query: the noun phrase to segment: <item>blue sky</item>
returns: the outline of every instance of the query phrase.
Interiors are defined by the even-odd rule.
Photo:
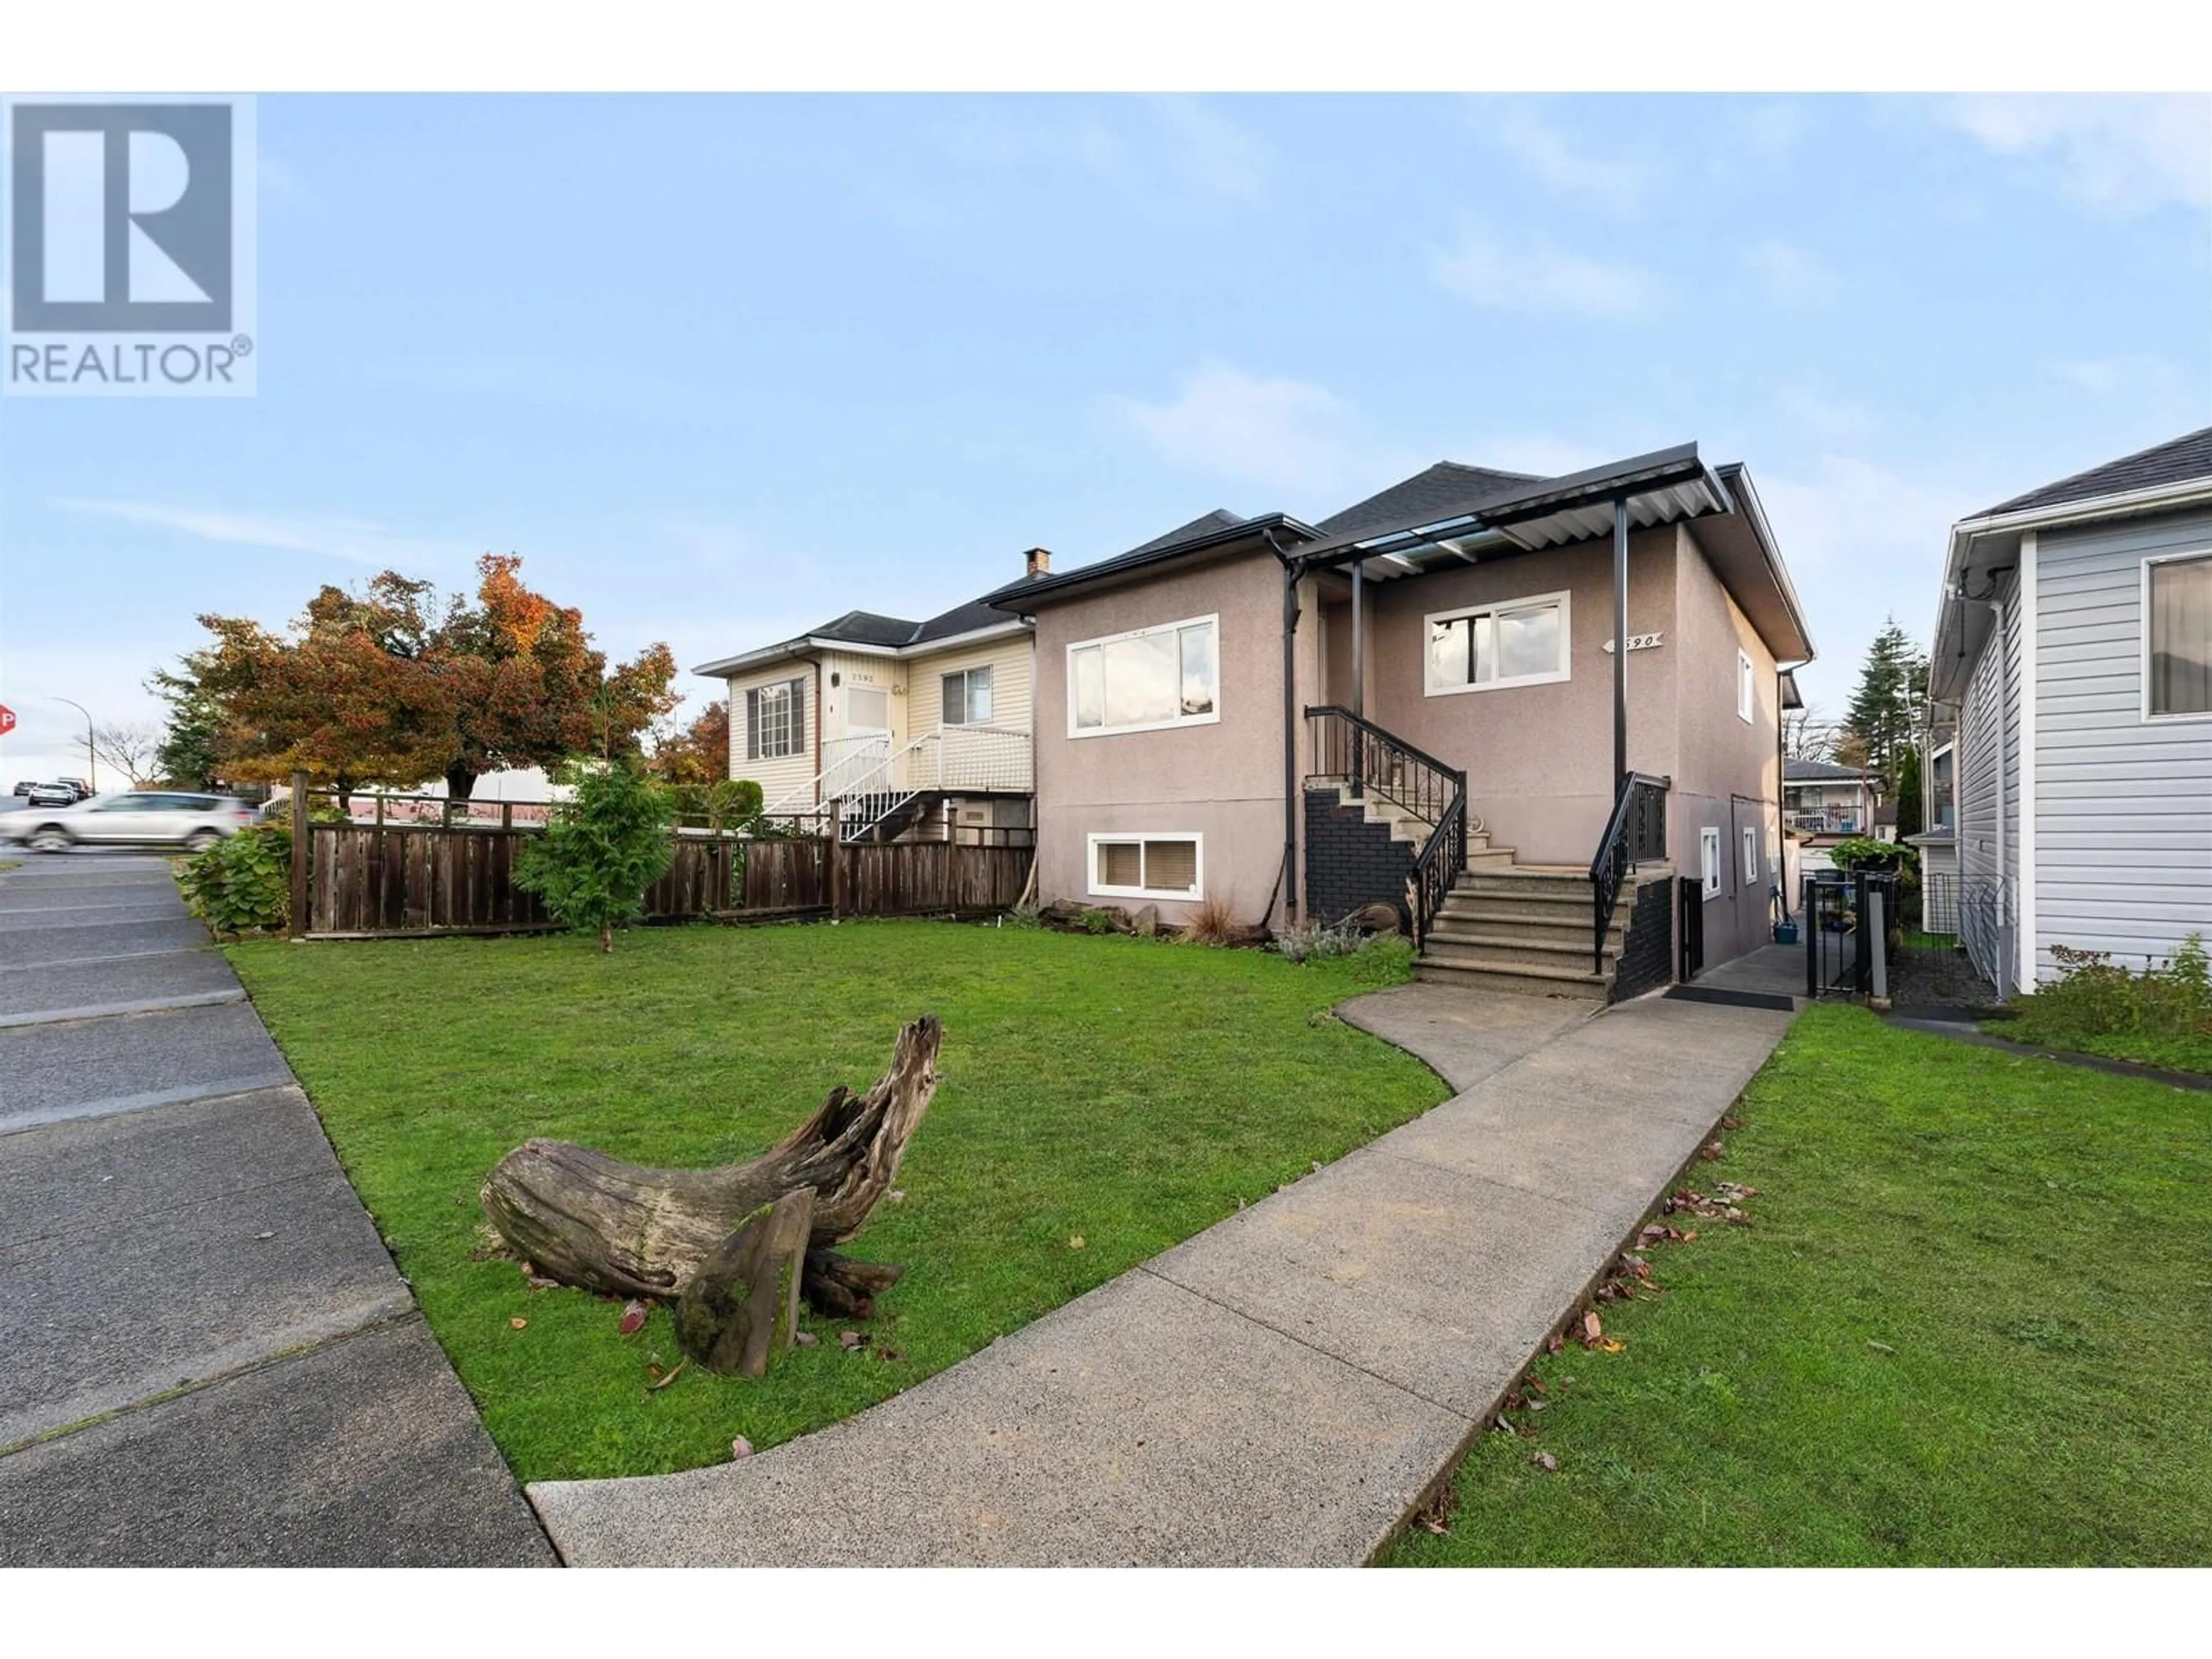
[[[388,564],[459,587],[480,550],[511,550],[617,654],[665,638],[685,666],[775,639],[852,606],[918,617],[1010,580],[1034,543],[1066,567],[1109,555],[1214,507],[1321,516],[1438,458],[1550,472],[1694,438],[1709,458],[1749,464],[1803,594],[1823,659],[1805,678],[1815,702],[1839,713],[1863,648],[1887,611],[1924,636],[1949,520],[2033,484],[2212,422],[2212,100],[2068,98],[320,98],[260,100],[259,396],[239,400],[0,400],[0,688],[24,727],[0,744],[0,771],[59,769],[78,700],[107,719],[152,718],[143,674],[198,641],[203,610],[284,621],[321,581],[353,582]]]

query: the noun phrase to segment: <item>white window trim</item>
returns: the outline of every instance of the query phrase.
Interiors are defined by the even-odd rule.
[[[2142,559],[2139,584],[2139,723],[2153,725],[2191,724],[2212,721],[2212,712],[2155,714],[2150,709],[2151,603],[2151,569],[2154,565],[2195,561],[2212,557],[2212,546],[2147,556]]]
[[[1456,608],[1425,616],[1420,643],[1425,695],[1430,696],[1491,691],[1565,682],[1571,678],[1572,643],[1571,592],[1565,590]],[[1472,683],[1440,685],[1433,682],[1430,635],[1437,624],[1556,603],[1559,614],[1559,666],[1556,671]]]
[[[1218,612],[1125,630],[1120,633],[1069,642],[1066,648],[1064,681],[1067,734],[1072,738],[1088,738],[1219,723],[1223,695],[1222,649]],[[1166,633],[1206,623],[1213,629],[1215,659],[1214,707],[1204,714],[1178,715],[1166,720],[1123,725],[1106,725],[1088,728],[1079,727],[1074,656],[1079,651],[1103,647],[1123,641]]]
[[[1759,883],[1760,874],[1759,848],[1759,829],[1754,826],[1744,826],[1741,832],[1744,860],[1744,881],[1747,888],[1756,888]]]
[[[1709,903],[1723,896],[1722,872],[1724,857],[1720,826],[1705,825],[1699,828],[1701,897]],[[1708,861],[1705,855],[1708,844],[1712,849],[1712,858]]]
[[[1740,647],[1737,653],[1738,668],[1737,714],[1745,724],[1754,724],[1757,699],[1755,667],[1748,653]]]
[[[987,662],[966,665],[961,667],[940,671],[938,677],[939,726],[983,727],[990,726],[996,714],[996,690],[994,664]],[[964,716],[971,702],[972,676],[980,673],[990,677],[993,703],[993,716],[979,721],[964,718],[957,721],[945,721],[943,718],[943,704],[945,683],[957,676],[962,679],[963,710]]]
[[[1089,833],[1086,838],[1086,890],[1091,896],[1135,898],[1182,902],[1202,902],[1205,890],[1204,835],[1195,831],[1140,830]],[[1150,842],[1188,841],[1194,847],[1194,886],[1188,891],[1105,885],[1098,883],[1098,847],[1103,842],[1115,843]]]

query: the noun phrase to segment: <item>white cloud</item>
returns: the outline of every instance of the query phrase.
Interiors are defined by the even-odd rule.
[[[1813,125],[1811,112],[1802,101],[1732,102],[1727,106],[1723,126],[1730,140],[1724,161],[1750,159],[1771,166],[1788,160],[1798,149]]]
[[[1625,316],[1649,311],[1656,300],[1656,285],[1648,271],[1636,266],[1610,263],[1576,254],[1542,235],[1503,236],[1481,224],[1468,225],[1454,245],[1431,254],[1431,274],[1442,287],[1477,305],[1528,312],[1560,312],[1597,316]]]
[[[1793,304],[1819,304],[1832,299],[1841,292],[1842,283],[1829,257],[1781,238],[1766,238],[1741,249],[1742,262],[1773,298]]]
[[[1943,100],[1936,106],[1937,118],[1999,155],[2027,159],[2045,167],[2061,189],[2092,206],[2122,213],[2147,211],[2174,202],[2195,208],[2212,207],[2212,97],[2197,94],[2119,96],[2053,94],[1971,94]]]
[[[468,561],[483,550],[467,544],[416,537],[369,520],[311,514],[273,514],[114,500],[64,497],[54,500],[55,506],[230,545],[253,546],[306,553],[377,568],[393,568],[407,573],[424,566],[441,567]]]
[[[1601,154],[1580,145],[1562,129],[1544,118],[1534,107],[1520,102],[1484,99],[1474,102],[1471,117],[1482,134],[1515,159],[1529,175],[1554,191],[1579,198],[1614,215],[1632,216],[1641,212],[1656,176],[1650,161],[1633,153]]]
[[[1109,187],[1140,212],[1169,217],[1224,198],[1255,203],[1265,197],[1275,170],[1276,153],[1263,137],[1205,100],[1176,94],[1083,106],[1072,115],[1050,104],[997,103],[969,108],[947,138],[954,158],[972,166],[1000,170],[1030,167],[1082,173]]]
[[[1110,400],[1114,413],[1172,464],[1201,472],[1306,495],[1327,491],[1376,460],[1376,450],[1359,436],[1350,405],[1324,387],[1295,380],[1260,378],[1223,362],[1208,362],[1188,375],[1176,398],[1157,404],[1124,397]]]

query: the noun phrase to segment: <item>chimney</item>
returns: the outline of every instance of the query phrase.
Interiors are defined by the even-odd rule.
[[[1049,574],[1051,556],[1049,550],[1042,547],[1032,547],[1025,551],[1025,576],[1029,579],[1035,579]]]

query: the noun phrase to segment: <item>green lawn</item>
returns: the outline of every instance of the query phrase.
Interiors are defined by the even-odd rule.
[[[657,1473],[722,1461],[739,1433],[761,1449],[839,1419],[922,1378],[1440,1101],[1447,1091],[1421,1064],[1326,1014],[1336,1000],[1407,975],[1404,948],[1297,967],[1259,952],[942,923],[870,922],[830,927],[633,930],[608,957],[575,937],[231,946],[229,956],[321,1114],[342,1158],[498,1443],[523,1480]],[[642,1164],[708,1164],[752,1156],[799,1125],[835,1083],[866,1087],[886,1066],[898,1025],[926,1011],[945,1020],[940,1088],[901,1171],[903,1202],[881,1206],[853,1253],[908,1264],[908,1277],[878,1305],[875,1342],[901,1358],[843,1352],[830,1324],[820,1346],[781,1355],[763,1382],[715,1377],[689,1368],[667,1389],[647,1393],[647,1366],[678,1358],[664,1309],[635,1337],[617,1334],[618,1304],[567,1289],[532,1292],[512,1261],[477,1260],[480,1180],[505,1150],[533,1134],[572,1139]]]
[[[2039,1016],[2033,996],[2021,1000],[2020,1018],[1984,1021],[1980,1027],[1986,1033],[2012,1041],[2045,1048],[2074,1051],[2172,1070],[2212,1074],[2212,1032],[2165,1034],[2144,1032],[2088,1032],[2063,1018]]]
[[[1522,1435],[1486,1434],[1462,1468],[1448,1535],[1411,1531],[1388,1558],[1400,1565],[2194,1564],[2212,1559],[2212,1097],[1893,1030],[1853,1007],[1808,1011],[1749,1091],[1720,1164],[1698,1165],[1701,1178],[1753,1186],[1750,1229],[1691,1219],[1700,1237],[1651,1252],[1663,1297],[1602,1310],[1616,1355],[1572,1346],[1539,1364],[1547,1409],[1512,1413]],[[1557,1474],[1529,1462],[1539,1449],[1558,1458]]]

